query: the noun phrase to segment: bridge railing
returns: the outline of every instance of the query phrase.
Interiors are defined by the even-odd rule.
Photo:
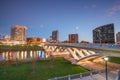
[[[78,44],[81,46],[92,47],[96,47],[101,48],[99,47],[108,48],[120,48],[120,44]]]
[[[66,46],[64,45],[72,46],[76,46],[79,47],[77,46],[82,47],[90,47],[103,48],[107,48],[120,49],[120,44],[92,44],[94,43],[86,44],[74,43],[46,43],[48,44],[52,45],[50,44],[55,45],[59,45]]]
[[[86,44],[74,43],[58,43],[60,44],[67,45],[71,45],[75,46],[76,44],[76,46],[85,47],[90,47],[103,48],[118,48],[119,49],[120,48],[120,44],[95,44],[89,43],[91,44]]]

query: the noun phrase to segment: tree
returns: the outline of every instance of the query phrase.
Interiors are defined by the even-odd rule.
[[[32,72],[30,73],[35,74],[36,70],[35,72],[35,65],[36,61],[34,55],[32,57]],[[34,53],[34,52],[33,51],[33,53]]]

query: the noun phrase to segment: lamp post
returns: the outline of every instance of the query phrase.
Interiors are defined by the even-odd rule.
[[[105,62],[105,66],[106,70],[105,68],[106,74],[106,80],[108,80],[108,76],[107,65],[108,57],[106,57],[104,58]]]

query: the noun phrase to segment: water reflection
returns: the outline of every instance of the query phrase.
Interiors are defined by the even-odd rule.
[[[31,60],[33,58],[40,59],[41,58],[45,58],[45,54],[44,51],[8,51],[0,53],[0,61],[4,60],[8,61],[6,60],[17,60],[15,59],[20,60]]]

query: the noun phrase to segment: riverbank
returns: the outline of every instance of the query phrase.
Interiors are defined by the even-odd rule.
[[[52,59],[45,60],[41,60],[34,63],[32,62],[24,63],[16,66],[15,64],[10,64],[4,65],[2,66],[1,64],[0,69],[0,80],[45,80],[55,77],[63,76],[71,74],[75,74],[79,73],[88,72],[88,70],[82,67],[75,65],[73,65],[68,61],[63,58],[53,58],[55,59],[50,60]]]
[[[35,45],[30,46],[32,45],[12,45],[14,46],[6,45],[0,45],[0,52],[7,51],[24,51],[37,50],[44,50],[43,47]]]

